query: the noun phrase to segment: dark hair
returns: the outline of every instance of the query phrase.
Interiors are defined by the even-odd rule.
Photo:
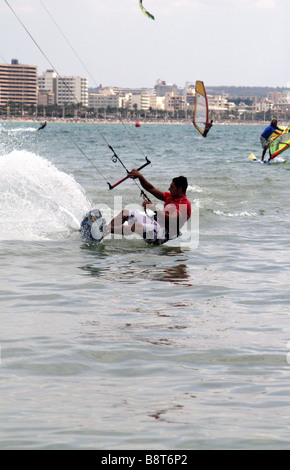
[[[173,181],[176,187],[179,188],[181,187],[184,194],[185,194],[188,186],[188,182],[186,177],[182,176],[177,177],[173,178]]]

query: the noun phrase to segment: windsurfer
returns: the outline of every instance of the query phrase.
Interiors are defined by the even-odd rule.
[[[278,135],[284,130],[280,128],[279,129],[277,119],[272,119],[272,120],[269,126],[265,128],[263,132],[260,137],[261,147],[262,145],[263,151],[261,160],[263,163],[265,155],[270,146],[271,142],[270,136],[274,133]]]
[[[169,187],[169,192],[163,192],[156,188],[148,181],[144,177],[138,170],[134,169],[129,173],[129,177],[133,179],[139,179],[142,187],[158,199],[164,202],[164,206],[162,210],[157,209],[155,205],[148,201],[144,201],[142,205],[145,211],[149,209],[154,212],[154,219],[144,213],[125,209],[114,218],[106,227],[105,233],[113,233],[125,235],[132,235],[136,233],[141,236],[147,243],[159,245],[179,236],[181,228],[191,216],[191,204],[186,195],[186,191],[188,186],[187,177],[180,176],[173,179]],[[126,221],[129,225],[124,225]]]
[[[211,122],[206,122],[205,125],[205,129],[203,133],[203,137],[206,137],[209,131],[213,125],[213,120],[209,121]]]

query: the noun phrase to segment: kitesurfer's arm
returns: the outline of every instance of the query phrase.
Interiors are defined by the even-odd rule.
[[[144,189],[149,192],[158,199],[164,201],[164,193],[153,186],[150,182],[146,180],[142,174],[138,171],[138,170],[134,169],[127,175],[131,178],[134,179],[138,178],[142,187]]]

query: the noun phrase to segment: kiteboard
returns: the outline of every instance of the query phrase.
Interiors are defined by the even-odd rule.
[[[84,218],[81,223],[80,232],[82,238],[87,241],[99,243],[103,240],[105,232],[106,221],[102,215],[101,211],[98,209],[94,209],[89,212]]]

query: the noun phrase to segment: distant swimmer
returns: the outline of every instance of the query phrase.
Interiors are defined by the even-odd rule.
[[[270,124],[263,132],[260,137],[261,147],[262,145],[263,151],[261,160],[263,163],[265,155],[270,146],[271,142],[270,136],[274,133],[278,135],[284,130],[282,129],[277,126],[278,122],[277,119],[272,119],[271,123]]]
[[[213,120],[210,120],[212,121],[206,123],[205,125],[205,129],[203,133],[203,137],[206,137],[209,131],[213,125]]]
[[[187,178],[183,176],[176,177],[172,180],[169,188],[169,192],[163,192],[156,188],[149,182],[144,177],[139,171],[134,169],[129,173],[129,177],[139,179],[142,187],[158,199],[164,202],[164,206],[162,210],[157,209],[150,201],[143,201],[143,209],[150,209],[154,214],[153,218],[139,211],[124,210],[111,221],[105,228],[105,234],[112,233],[127,235],[132,235],[136,233],[142,237],[148,244],[160,245],[165,243],[169,240],[179,236],[181,228],[191,216],[191,204],[186,195],[186,191],[188,186]],[[124,224],[128,221],[128,225]]]
[[[47,123],[48,122],[44,122],[37,130],[38,131],[46,127]]]

